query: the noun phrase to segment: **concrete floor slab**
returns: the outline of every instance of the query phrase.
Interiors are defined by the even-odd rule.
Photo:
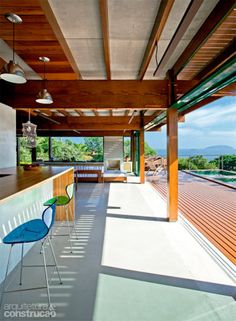
[[[64,284],[59,285],[56,273],[51,272],[51,292],[56,314],[55,318],[40,318],[44,320],[91,321],[196,321],[236,321],[235,283],[205,250],[180,222],[170,224],[166,220],[166,205],[162,198],[158,196],[149,183],[143,185],[124,183],[107,183],[103,184],[83,183],[78,187],[76,202],[76,211],[78,238],[72,237],[73,253],[71,254],[67,237],[54,237],[53,240]],[[34,303],[38,306],[47,302],[45,290],[5,294],[0,320],[10,319],[4,316],[7,308],[14,308],[8,304],[30,304]],[[41,268],[24,270],[24,286],[42,285],[44,281],[44,276]],[[41,262],[38,243],[26,256],[25,263]],[[19,267],[7,277],[11,288],[18,286]],[[63,231],[63,227],[57,226],[55,231],[59,234]],[[11,320],[23,319],[12,317]],[[39,320],[33,317],[29,320]]]

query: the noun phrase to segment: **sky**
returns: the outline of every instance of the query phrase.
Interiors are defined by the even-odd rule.
[[[198,109],[186,115],[184,123],[179,123],[178,131],[179,139],[179,149],[185,149],[204,148],[215,145],[225,145],[230,146],[236,149],[236,97],[230,96],[232,97],[224,97],[216,101]],[[166,126],[163,126],[161,132],[145,132],[145,141],[153,148],[158,151],[158,149],[166,149]],[[83,143],[83,138],[74,138],[73,140],[78,143]]]
[[[194,111],[185,116],[185,123],[179,123],[178,131],[179,139],[179,149],[194,148],[203,148],[214,145],[227,145],[236,148],[236,97],[230,96],[232,97],[225,97],[218,100]],[[145,133],[145,139],[152,148],[157,149],[166,149],[166,126],[163,126],[161,132]]]

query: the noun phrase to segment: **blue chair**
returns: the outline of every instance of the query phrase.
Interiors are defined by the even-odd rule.
[[[71,254],[73,251],[72,252],[71,232],[74,230],[77,239],[78,239],[78,235],[76,230],[75,221],[74,219],[71,226],[69,219],[69,212],[70,210],[70,215],[73,216],[72,213],[71,207],[69,206],[72,201],[73,201],[75,189],[75,184],[74,182],[72,183],[67,185],[65,189],[67,195],[62,195],[56,196],[46,201],[43,205],[45,206],[49,206],[54,203],[55,203],[57,207],[64,206],[65,210],[66,218],[67,225],[63,227],[67,227],[68,231],[68,234],[53,234],[55,236],[69,236],[70,247],[71,249]],[[60,225],[61,228],[64,225]],[[52,231],[51,230],[51,234],[52,236]]]
[[[60,282],[61,285],[62,282],[58,267],[56,258],[52,244],[50,238],[48,236],[54,222],[56,205],[55,202],[43,211],[41,219],[34,219],[27,222],[17,227],[4,237],[3,243],[11,245],[9,254],[7,262],[7,266],[5,276],[2,287],[2,293],[0,303],[0,308],[3,300],[4,293],[19,291],[32,290],[35,288],[13,290],[9,291],[5,291],[5,285],[8,273],[10,260],[12,249],[14,245],[21,244],[21,255],[20,278],[20,285],[22,285],[22,275],[23,267],[37,267],[40,265],[23,265],[24,249],[24,243],[30,243],[40,241],[42,242],[42,248],[44,272],[45,272],[46,286],[40,288],[47,288],[48,303],[51,308],[51,304],[49,286],[47,268],[46,260],[45,251],[45,244],[49,241],[49,246],[51,250],[53,259],[55,264],[49,266],[55,266],[57,271]]]

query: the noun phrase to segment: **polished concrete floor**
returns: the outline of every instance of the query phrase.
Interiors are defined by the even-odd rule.
[[[78,239],[73,238],[73,253],[70,253],[70,248],[66,237],[60,236],[52,238],[58,260],[63,282],[62,286],[58,282],[57,273],[49,268],[51,283],[51,294],[55,312],[51,318],[17,317],[16,309],[23,311],[28,310],[43,309],[47,299],[45,290],[39,290],[11,293],[5,295],[1,311],[0,320],[40,320],[95,321],[230,321],[236,321],[236,300],[235,282],[215,260],[189,232],[180,221],[176,223],[167,223],[166,218],[166,205],[164,201],[148,183],[144,185],[119,183],[105,184],[81,183],[78,188],[76,200],[76,212]],[[41,286],[44,282],[44,276],[42,268],[24,268],[24,274],[23,287]],[[42,257],[39,253],[39,244],[36,244],[30,252],[26,255],[25,264],[33,264],[42,262]],[[19,275],[19,266],[8,276],[8,286],[10,290],[17,287]],[[61,234],[64,228],[58,226],[55,232]],[[1,268],[5,268],[5,264],[1,264]]]

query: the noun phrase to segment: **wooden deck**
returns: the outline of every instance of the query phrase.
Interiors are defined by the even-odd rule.
[[[213,182],[208,181],[179,171],[179,211],[211,242],[230,260],[236,265],[236,191]],[[162,196],[166,199],[167,189],[166,177],[162,176],[163,177],[147,178],[147,180],[152,182],[153,185]]]

